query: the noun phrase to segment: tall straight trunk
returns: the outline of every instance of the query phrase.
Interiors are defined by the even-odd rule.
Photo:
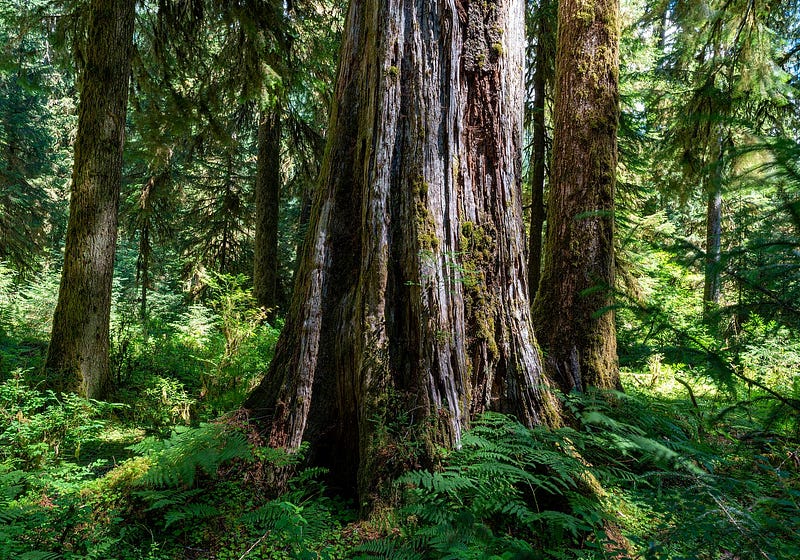
[[[614,192],[617,157],[619,0],[560,0],[558,12],[558,27],[553,165],[548,203],[545,265],[533,311],[542,347],[546,356],[545,370],[563,391],[584,390],[590,386],[610,388],[619,386],[614,318],[610,308],[613,302],[614,270]]]
[[[139,256],[137,264],[137,279],[140,283],[141,294],[140,295],[140,317],[143,322],[147,316],[147,296],[150,285],[149,265],[152,248],[150,241],[150,227],[148,222],[142,228],[140,233],[139,252]]]
[[[140,286],[140,317],[143,322],[147,315],[147,296],[150,285],[150,264],[152,249],[150,235],[153,216],[153,199],[156,195],[157,181],[156,176],[151,176],[143,187],[139,198],[140,228],[139,244],[137,262],[137,273],[136,280]]]
[[[722,200],[724,144],[720,140],[719,154],[711,172],[707,197],[706,228],[706,247],[704,285],[704,316],[708,318],[719,303],[721,292],[721,276],[720,272],[721,246]]]
[[[544,196],[546,145],[545,110],[546,88],[546,75],[548,67],[546,42],[548,29],[546,12],[549,6],[549,0],[541,0],[537,30],[537,43],[535,51],[534,90],[534,101],[532,121],[533,125],[533,149],[530,170],[530,184],[532,193],[529,241],[528,273],[529,279],[529,301],[533,301],[538,289],[541,271],[542,249],[542,233],[545,217]]]
[[[512,413],[529,426],[556,418],[555,405],[545,390],[529,314],[520,187],[523,37],[522,1],[451,3],[441,0],[353,0],[349,9],[326,151],[291,307],[268,374],[244,405],[262,421],[270,444],[293,450],[308,439],[314,460],[327,465],[342,485],[355,489],[363,509],[381,502],[393,473],[431,458],[436,444],[454,445],[473,416],[488,409]]]
[[[258,305],[266,309],[270,320],[275,316],[278,304],[278,235],[281,182],[280,164],[281,132],[280,107],[276,106],[270,111],[261,114],[258,131],[258,155],[255,191],[256,214],[254,260],[254,296]]]
[[[109,322],[113,268],[117,233],[117,213],[119,200],[128,88],[131,63],[135,2],[128,0],[93,0],[91,4],[81,83],[78,129],[76,140],[70,203],[70,213],[65,242],[64,265],[46,365],[54,388],[63,391],[75,391],[90,398],[99,398],[105,395],[109,379]]]

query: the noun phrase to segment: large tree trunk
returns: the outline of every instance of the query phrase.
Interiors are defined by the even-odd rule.
[[[455,445],[473,415],[489,409],[512,413],[529,426],[549,421],[557,414],[549,393],[545,392],[529,314],[520,197],[523,20],[522,1],[452,3],[438,0],[353,0],[349,10],[326,152],[292,304],[269,373],[244,405],[265,423],[270,444],[296,450],[303,439],[310,441],[314,459],[329,466],[342,485],[356,489],[363,508],[374,507],[391,475],[433,455],[434,444]]]
[[[618,0],[561,0],[559,4],[553,166],[548,204],[544,270],[534,307],[534,319],[546,358],[545,369],[563,391],[583,390],[590,386],[610,388],[619,386],[614,317],[609,308],[613,303],[614,269],[614,188],[617,157],[616,133],[618,124]]]
[[[544,194],[546,163],[546,122],[545,118],[547,74],[549,64],[547,47],[549,31],[548,20],[549,0],[541,0],[537,24],[537,42],[535,50],[535,65],[533,81],[534,91],[534,102],[532,119],[533,129],[533,147],[530,164],[531,206],[528,265],[529,287],[529,300],[533,302],[539,285],[542,260],[542,236],[545,217]]]
[[[72,181],[69,219],[65,244],[64,266],[46,366],[55,389],[77,392],[91,398],[101,398],[107,389],[109,374],[109,320],[113,269],[117,232],[117,214],[119,199],[127,99],[131,61],[135,3],[128,0],[92,0],[81,81],[79,116]]]
[[[254,258],[254,296],[258,305],[266,309],[270,320],[274,318],[278,304],[278,229],[281,185],[280,160],[281,137],[280,108],[276,106],[272,111],[264,112],[260,119],[258,131],[258,157],[255,190],[256,216]]]

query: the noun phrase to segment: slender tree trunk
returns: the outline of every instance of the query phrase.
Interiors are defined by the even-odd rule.
[[[255,191],[256,215],[254,261],[254,296],[258,305],[268,310],[268,320],[275,318],[278,305],[278,234],[281,181],[280,167],[281,133],[280,108],[276,106],[273,110],[261,114],[258,131],[258,158]]]
[[[153,201],[157,182],[155,176],[151,176],[142,189],[139,200],[139,216],[140,232],[137,263],[137,281],[141,288],[140,303],[140,317],[144,324],[147,314],[147,295],[150,284],[149,270],[152,247],[150,238],[151,222],[153,215]]]
[[[538,20],[537,41],[535,52],[534,88],[533,127],[533,151],[531,159],[530,183],[532,192],[531,207],[528,272],[529,280],[529,300],[533,302],[539,285],[542,255],[542,232],[545,218],[544,193],[546,162],[546,132],[545,121],[546,75],[548,67],[546,41],[548,30],[546,11],[548,10],[549,0],[542,0],[540,7],[541,13]]]
[[[129,0],[92,0],[81,84],[78,130],[76,141],[70,203],[70,214],[66,237],[64,266],[46,366],[54,388],[64,391],[76,391],[90,398],[100,398],[106,393],[109,377],[109,320],[113,269],[117,232],[117,214],[119,199],[128,87],[131,61],[135,3]]]
[[[710,176],[710,187],[707,194],[706,236],[705,276],[704,281],[704,317],[709,318],[719,302],[721,293],[721,276],[720,271],[722,207],[722,195],[724,146],[720,141],[719,155]]]
[[[583,390],[590,386],[609,388],[619,387],[614,317],[610,310],[614,280],[614,189],[617,158],[616,134],[618,123],[618,0],[561,0],[559,4],[553,161],[547,217],[548,223],[545,250],[545,266],[534,306],[534,318],[542,347],[546,356],[545,370],[563,391]]]
[[[521,1],[453,3],[439,0],[353,0],[349,10],[327,146],[291,308],[269,372],[245,404],[263,422],[271,445],[297,449],[303,439],[310,441],[313,458],[328,466],[343,486],[356,489],[362,508],[369,509],[384,499],[388,483],[396,472],[430,459],[437,444],[455,445],[473,415],[489,409],[512,413],[529,426],[557,417],[550,395],[545,392],[529,314],[520,188],[521,146],[523,14]]]
[[[140,298],[140,317],[143,322],[147,318],[147,295],[150,283],[149,266],[152,247],[150,243],[150,231],[149,222],[143,225],[140,233],[139,254],[137,265],[138,280],[140,284],[141,293]]]

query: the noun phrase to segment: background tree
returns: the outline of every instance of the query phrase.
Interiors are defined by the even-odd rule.
[[[254,297],[259,305],[268,310],[268,319],[272,320],[276,313],[279,299],[278,254],[280,195],[281,191],[281,119],[280,108],[276,106],[272,111],[265,111],[259,116],[258,135],[258,156],[255,191],[255,236],[253,286]]]
[[[543,0],[528,7],[528,33],[534,40],[532,71],[529,67],[532,85],[532,106],[529,111],[532,144],[529,162],[529,181],[531,192],[530,226],[528,253],[529,298],[532,303],[538,289],[542,263],[543,228],[545,219],[545,186],[548,152],[547,111],[547,99],[552,96],[552,87],[554,79],[555,45],[555,22],[558,3],[548,0]]]
[[[0,82],[0,260],[10,263],[18,270],[32,271],[39,268],[51,248],[63,234],[66,208],[61,205],[67,186],[60,176],[69,165],[68,146],[70,132],[74,125],[70,112],[74,109],[69,93],[73,77],[65,68],[58,67],[52,47],[48,42],[48,22],[43,22],[36,12],[38,2],[5,2],[0,9]]]
[[[566,0],[559,2],[553,166],[548,203],[544,269],[533,308],[534,319],[545,356],[546,371],[563,391],[582,391],[591,386],[603,388],[619,387],[614,316],[610,309],[613,301],[614,275],[614,190],[617,159],[619,48],[619,6],[617,0],[600,0],[587,3]]]
[[[126,0],[94,0],[91,4],[85,45],[78,55],[81,62],[79,115],[70,200],[70,215],[67,229],[63,272],[46,365],[53,386],[59,390],[80,392],[90,398],[99,398],[106,392],[109,376],[108,345],[111,286],[117,235],[117,214],[119,202],[122,162],[135,9],[134,3]]]
[[[452,13],[435,3],[356,1],[352,3],[348,14],[327,149],[291,308],[269,372],[245,404],[266,429],[270,445],[296,450],[303,439],[310,441],[316,460],[330,466],[344,487],[357,488],[361,506],[375,507],[392,472],[409,466],[393,464],[384,451],[394,445],[413,445],[421,451],[419,460],[431,460],[435,443],[454,445],[474,415],[489,409],[510,412],[530,426],[553,419],[554,409],[542,387],[541,369],[529,318],[520,195],[523,23],[522,4],[513,0],[496,4],[473,3]],[[444,14],[443,26],[428,14]],[[405,426],[397,425],[398,414],[409,420]]]
[[[743,177],[748,157],[759,143],[758,136],[781,130],[791,94],[787,88],[788,76],[778,63],[786,54],[774,39],[783,35],[793,26],[792,3],[786,3],[786,11],[772,10],[765,3],[704,1],[682,6],[654,5],[648,19],[664,27],[658,76],[670,83],[655,87],[658,101],[652,107],[667,128],[661,131],[665,139],[661,152],[666,161],[673,162],[673,172],[662,176],[662,182],[688,202],[699,192],[703,196],[705,238],[696,245],[695,255],[703,262],[704,274],[703,293],[705,318],[718,317],[726,271],[726,245],[723,241],[723,223],[725,214],[733,211],[734,202],[724,203],[723,195],[727,192],[733,196],[743,182],[728,174],[734,169]],[[737,233],[731,230],[728,247],[734,246]],[[681,95],[672,94],[681,88]]]

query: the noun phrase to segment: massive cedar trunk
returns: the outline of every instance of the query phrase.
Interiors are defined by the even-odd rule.
[[[430,0],[353,0],[349,10],[326,150],[291,308],[269,372],[244,405],[265,425],[270,445],[296,449],[305,438],[316,461],[327,464],[341,483],[356,489],[363,508],[377,505],[383,484],[395,471],[432,455],[434,444],[455,445],[473,415],[489,409],[512,413],[529,426],[549,421],[555,413],[549,394],[545,392],[529,314],[520,197],[523,17],[521,1],[507,0],[497,3]]]
[[[258,154],[255,193],[256,213],[254,259],[254,296],[258,305],[268,310],[268,316],[271,320],[275,315],[278,303],[278,232],[281,183],[280,163],[281,131],[279,106],[274,109],[263,113],[260,119],[258,130]]]
[[[544,191],[546,164],[546,145],[545,108],[547,77],[548,68],[552,68],[547,58],[549,53],[547,48],[549,29],[547,12],[550,8],[550,0],[541,0],[539,8],[541,12],[538,16],[536,33],[537,41],[535,52],[535,65],[533,81],[534,93],[534,102],[532,120],[533,127],[532,150],[530,166],[531,206],[528,265],[529,287],[529,300],[533,301],[538,289],[541,271],[542,251],[542,232],[545,218]]]
[[[614,280],[613,234],[614,230],[614,188],[617,157],[616,134],[618,123],[618,0],[560,0],[558,13],[554,147],[547,217],[548,225],[545,246],[545,265],[533,312],[540,343],[546,356],[545,370],[563,391],[583,390],[589,386],[611,388],[619,385],[614,318],[610,310]]]
[[[66,391],[76,391],[91,398],[103,397],[108,383],[109,321],[113,267],[117,234],[117,214],[119,199],[128,87],[131,61],[135,3],[129,0],[92,0],[88,31],[83,54],[78,129],[76,140],[70,203],[70,212],[65,243],[64,265],[46,365],[55,389]]]

